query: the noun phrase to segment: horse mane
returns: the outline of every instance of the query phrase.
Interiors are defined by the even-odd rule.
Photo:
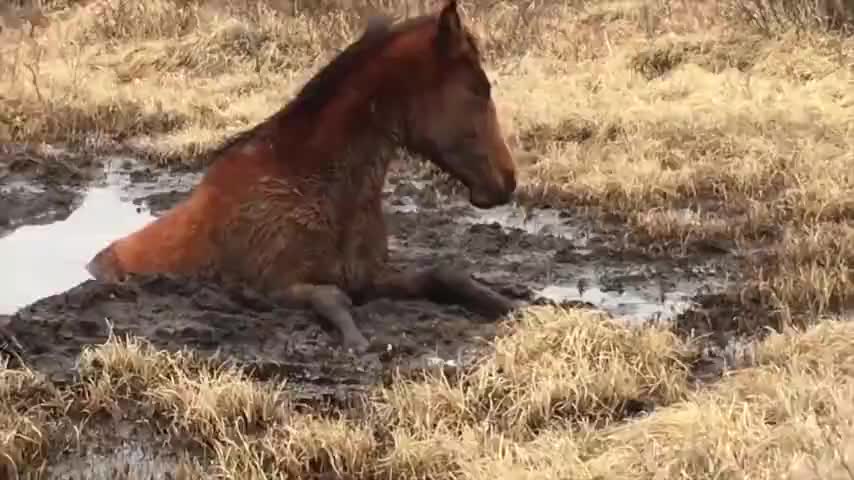
[[[300,116],[310,116],[321,111],[334,97],[336,92],[340,90],[340,85],[348,79],[372,57],[379,53],[385,46],[400,34],[424,24],[435,18],[430,15],[416,17],[394,24],[394,18],[382,15],[378,15],[370,18],[366,24],[366,28],[358,39],[350,44],[306,82],[294,98],[281,109],[253,127],[235,134],[209,153],[208,157],[213,159],[234,147],[241,145],[267,130],[270,125]]]

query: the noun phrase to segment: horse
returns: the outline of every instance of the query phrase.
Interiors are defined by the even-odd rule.
[[[468,188],[470,204],[483,210],[510,203],[517,186],[515,161],[504,139],[478,43],[460,17],[456,0],[446,2],[438,11],[401,21],[372,21],[355,41],[317,72],[283,108],[249,130],[239,133],[212,151],[207,171],[188,197],[150,223],[102,248],[85,266],[96,281],[121,283],[134,274],[206,275],[239,279],[280,305],[308,309],[335,326],[345,349],[364,353],[371,345],[353,321],[352,306],[381,297],[392,299],[424,299],[438,303],[454,303],[486,316],[501,317],[519,305],[456,268],[436,267],[402,272],[388,266],[388,244],[382,205],[382,190],[391,159],[401,150],[433,163]]]

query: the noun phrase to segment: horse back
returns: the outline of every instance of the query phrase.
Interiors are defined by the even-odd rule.
[[[193,275],[211,267],[216,268],[222,256],[220,239],[225,234],[234,212],[247,197],[260,178],[276,175],[275,166],[262,149],[246,146],[226,154],[212,165],[201,181],[187,198],[159,217],[140,229],[115,241],[95,256],[86,267],[95,278],[115,281],[120,280],[130,273],[140,274],[167,273]]]

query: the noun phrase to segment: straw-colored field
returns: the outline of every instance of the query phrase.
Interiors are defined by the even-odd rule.
[[[854,296],[854,39],[843,35],[845,20],[854,20],[854,5],[846,0],[818,2],[839,21],[816,19],[815,1],[786,0],[773,12],[760,0],[464,1],[466,16],[486,48],[496,101],[522,172],[522,199],[530,205],[586,207],[591,223],[607,219],[626,223],[629,242],[663,257],[716,248],[741,254],[745,283],[722,300],[746,334],[768,325],[783,331],[746,346],[735,372],[709,385],[694,385],[685,365],[700,354],[698,343],[661,327],[633,329],[582,311],[541,308],[523,312],[478,366],[460,378],[399,381],[381,392],[361,411],[344,418],[304,413],[288,402],[287,387],[263,384],[232,370],[218,370],[189,354],[177,356],[154,350],[136,340],[116,340],[87,352],[81,360],[82,385],[55,385],[31,371],[0,370],[0,459],[11,471],[33,471],[57,450],[85,438],[69,434],[106,415],[158,419],[186,455],[181,461],[188,476],[218,475],[223,478],[382,478],[541,479],[854,478],[854,327],[833,317],[846,315]],[[403,0],[283,2],[160,0],[53,0],[41,9],[0,7],[5,24],[0,36],[0,143],[63,144],[93,153],[126,148],[155,162],[189,162],[229,134],[253,125],[278,109],[335,50],[358,35],[370,3],[381,10],[407,13]],[[636,418],[639,397],[656,404],[653,414]],[[147,478],[132,468],[128,478]]]

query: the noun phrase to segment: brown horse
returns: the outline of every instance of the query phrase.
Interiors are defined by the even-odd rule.
[[[498,122],[490,88],[474,38],[461,21],[455,1],[450,1],[437,13],[395,24],[375,21],[362,36],[314,76],[285,108],[250,130],[233,138],[215,152],[214,162],[188,199],[145,227],[108,245],[87,264],[87,270],[98,280],[120,282],[129,274],[150,273],[208,275],[233,278],[250,284],[283,305],[310,308],[338,328],[345,346],[362,352],[369,344],[352,319],[352,302],[380,298],[423,298],[442,303],[457,303],[489,316],[504,315],[515,303],[480,284],[463,272],[439,267],[417,272],[394,272],[387,264],[387,237],[381,202],[387,168],[396,149],[401,147],[434,163],[468,187],[472,205],[484,209],[510,202],[516,187],[515,167]]]

